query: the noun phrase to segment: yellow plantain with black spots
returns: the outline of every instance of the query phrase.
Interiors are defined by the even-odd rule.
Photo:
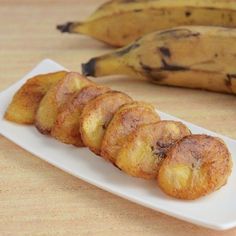
[[[233,0],[223,0],[219,1],[215,0],[180,0],[176,1],[170,0],[114,0],[106,3],[101,6],[84,22],[69,22],[56,27],[62,32],[85,34],[111,45],[120,47],[126,45],[136,39],[145,34],[159,30],[185,25],[205,25],[231,27],[236,27],[236,2]]]
[[[182,87],[203,89],[211,91],[230,93],[235,94],[236,92],[236,29],[220,27],[198,26],[183,26],[167,30],[154,32],[144,36],[131,44],[123,48],[99,57],[93,58],[88,62],[82,65],[83,74],[96,77],[117,74],[121,74],[150,81],[162,85],[178,86]]]

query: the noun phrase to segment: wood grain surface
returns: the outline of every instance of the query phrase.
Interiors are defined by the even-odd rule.
[[[105,235],[141,235],[170,235],[225,236],[236,235],[236,229],[219,232],[199,227],[153,211],[120,198],[97,188],[71,176],[30,154],[0,135],[0,236],[11,235]],[[80,64],[87,61],[91,57],[101,54],[112,49],[100,43],[87,37],[75,35],[61,34],[54,29],[56,24],[74,20],[82,20],[87,16],[100,4],[105,1],[85,0],[67,0],[62,1],[44,0],[39,1],[27,0],[0,0],[0,90],[3,90],[18,80],[44,58],[50,58],[60,63],[71,70],[80,70]],[[115,89],[126,92],[136,99],[152,102],[161,110],[211,130],[236,139],[236,96],[192,90],[157,86],[141,81],[119,77],[109,78],[96,79],[98,83],[105,84]],[[209,209],[201,209],[205,212]]]

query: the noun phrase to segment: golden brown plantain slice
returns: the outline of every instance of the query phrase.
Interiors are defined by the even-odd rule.
[[[21,88],[17,91],[8,107],[4,117],[7,120],[22,124],[33,124],[35,119],[35,115],[40,102],[43,97],[49,89],[49,88],[55,84],[68,73],[65,71],[60,71],[58,72],[38,75],[27,80]]]
[[[113,91],[100,95],[86,104],[83,110],[81,115],[80,126],[80,130],[82,138],[84,144],[92,150],[95,154],[100,154],[101,143],[106,129],[115,112],[117,111],[120,106],[124,104],[132,101],[132,99],[127,95],[121,92]]]
[[[226,183],[232,168],[232,162],[230,154],[224,142],[218,138],[205,135],[189,135],[178,142],[170,149],[165,160],[163,162],[158,175],[158,183],[161,189],[167,194],[176,198],[185,199],[195,199],[210,193],[220,188]]]
[[[68,144],[72,144],[80,147],[84,146],[81,138],[79,122],[81,113],[83,108],[87,102],[96,97],[109,91],[110,88],[102,86],[89,85],[74,94],[72,97],[59,112],[57,116],[56,120],[51,132],[52,136],[61,141]]]
[[[109,160],[113,163],[115,163],[118,152],[123,145],[126,141],[127,136],[139,126],[145,124],[156,122],[160,120],[160,118],[155,109],[151,104],[143,102],[131,102],[120,107],[118,111],[116,112],[108,126],[103,139],[101,147],[101,156]]]
[[[74,93],[75,92],[92,83],[91,81],[82,76],[78,73],[73,72],[69,72],[64,78],[60,80],[52,87],[49,90],[46,94],[41,101],[38,109],[36,113],[35,125],[38,130],[42,133],[44,134],[48,134],[50,133],[56,119],[57,114],[59,110],[60,109],[61,109],[66,102]]]
[[[160,121],[158,122],[139,126],[136,130],[129,135],[125,144],[120,150],[117,156],[116,165],[125,172],[130,175],[147,179],[152,179],[156,177],[163,159],[165,158],[167,150],[177,141],[187,135],[191,133],[185,125],[180,122],[170,121]]]

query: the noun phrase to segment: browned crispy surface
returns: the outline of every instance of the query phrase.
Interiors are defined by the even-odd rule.
[[[36,115],[35,125],[38,130],[42,133],[44,134],[48,134],[50,133],[56,119],[57,114],[60,109],[73,94],[81,89],[86,86],[92,83],[92,82],[87,79],[79,74],[80,73],[73,72],[69,72],[64,78],[60,80],[52,87],[49,90],[46,94],[41,101],[38,109]]]
[[[190,135],[177,142],[170,150],[160,169],[158,177],[158,183],[161,189],[167,194],[174,197],[184,199],[195,199],[210,193],[222,187],[227,181],[227,179],[231,172],[232,166],[232,162],[230,154],[225,144],[218,138],[205,135]]]
[[[29,79],[16,93],[13,98],[5,114],[5,119],[18,123],[25,124],[33,124],[35,119],[35,115],[40,102],[43,97],[49,89],[50,87],[54,85],[61,79],[65,76],[67,72],[63,71],[52,73],[39,75]]]
[[[82,112],[80,122],[80,130],[82,139],[85,145],[91,149],[95,154],[100,154],[101,143],[106,129],[108,125],[114,114],[120,106],[124,104],[132,101],[132,99],[127,95],[121,92],[112,91],[98,96],[94,99],[88,102],[85,106]]]
[[[166,153],[171,146],[177,141],[185,136],[190,134],[189,129],[185,125],[180,122],[172,121],[159,121],[159,122],[143,125],[137,128],[134,132],[129,135],[127,140],[124,146],[120,150],[117,157],[116,164],[121,169],[128,174],[133,176],[147,179],[151,179],[156,178],[161,164],[166,155]]]
[[[5,138],[1,136],[0,141],[0,164],[1,168],[0,181],[1,185],[0,202],[1,209],[0,226],[1,235],[12,235],[16,236],[29,235],[63,235],[76,236],[81,235],[112,236],[152,236],[156,235],[161,236],[236,236],[236,228],[230,230],[219,232],[191,224],[174,218],[133,203],[109,193],[68,174],[37,158]],[[1,76],[0,90],[2,91],[16,81],[39,62],[45,55],[53,58],[61,64],[73,70],[77,70],[79,65],[87,61],[90,56],[103,54],[107,52],[108,48],[88,37],[61,35],[54,29],[55,25],[68,20],[85,19],[103,2],[108,0],[60,0],[56,1],[46,0],[39,1],[23,0],[2,0],[0,5],[1,51]],[[236,122],[236,101],[235,96],[207,92],[199,90],[191,90],[161,86],[156,86],[142,81],[118,79],[115,77],[110,79],[104,78],[98,78],[99,82],[118,90],[128,93],[136,99],[151,102],[161,110],[232,138],[236,139]],[[25,55],[21,57],[22,47]],[[38,22],[37,27],[34,22]],[[104,177],[108,176],[105,172]]]
[[[155,109],[151,104],[143,102],[135,102],[137,101],[122,105],[120,108],[115,114],[108,126],[103,139],[101,149],[101,156],[109,160],[113,163],[115,163],[118,152],[123,145],[125,144],[127,136],[139,126],[142,124],[146,124],[156,122],[160,120],[160,118]]]
[[[89,101],[98,96],[110,90],[108,87],[92,85],[89,85],[74,94],[71,99],[69,99],[59,112],[56,118],[56,120],[51,132],[51,135],[62,142],[75,145],[80,147],[84,145],[81,138],[79,122],[81,113],[83,108]]]

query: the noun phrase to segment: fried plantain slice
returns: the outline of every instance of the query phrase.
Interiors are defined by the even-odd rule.
[[[66,103],[57,115],[56,120],[51,132],[51,135],[62,142],[80,147],[84,146],[81,138],[79,122],[81,113],[83,108],[86,104],[88,102],[99,95],[103,94],[111,89],[110,88],[102,86],[90,85],[83,88],[79,91],[74,94]]]
[[[232,164],[231,156],[225,144],[221,139],[205,135],[190,135],[177,142],[169,151],[166,158],[163,162],[158,175],[158,184],[165,193],[176,198],[185,199],[196,199],[217,190],[225,184],[231,172]]]
[[[160,121],[155,123],[147,124],[139,126],[136,130],[129,135],[125,144],[120,150],[117,156],[116,165],[125,172],[130,175],[136,177],[147,179],[151,179],[156,178],[161,164],[166,155],[166,153],[171,146],[177,141],[187,135],[191,133],[185,125],[180,122],[172,121]]]
[[[101,147],[101,156],[109,160],[113,163],[115,163],[118,152],[123,145],[126,141],[127,136],[139,126],[145,124],[156,122],[160,120],[160,118],[155,109],[151,104],[143,102],[139,102],[135,101],[124,105],[120,107],[118,111],[116,112],[108,126],[103,139]]]
[[[8,120],[16,123],[25,124],[33,124],[35,119],[35,115],[40,102],[43,97],[49,89],[52,86],[65,76],[69,72],[63,71],[38,75],[27,80],[23,85],[16,93],[13,98],[5,113],[4,118]]]
[[[74,72],[69,72],[64,78],[60,80],[52,87],[51,87],[41,101],[38,109],[36,113],[35,125],[36,127],[41,133],[46,134],[50,134],[52,128],[56,119],[57,114],[58,112],[63,106],[66,102],[74,93],[75,92],[92,83],[91,81],[82,76],[78,73]]]
[[[100,95],[86,104],[82,112],[80,122],[80,130],[82,139],[84,144],[91,150],[96,154],[100,154],[101,143],[106,129],[115,112],[117,111],[120,106],[124,104],[132,101],[132,99],[127,95],[121,92],[112,91],[104,94]]]

